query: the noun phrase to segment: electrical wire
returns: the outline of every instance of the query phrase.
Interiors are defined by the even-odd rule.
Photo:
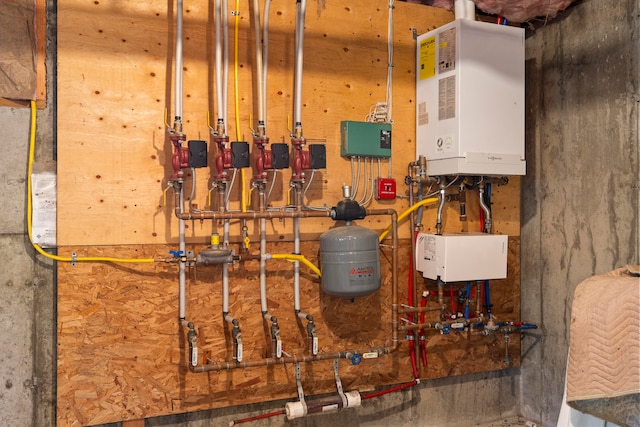
[[[362,206],[365,205],[366,197],[367,199],[369,184],[368,185],[367,164],[367,157],[365,157],[363,161],[364,167],[364,171],[363,178],[364,176],[363,194],[358,203]]]
[[[392,88],[393,70],[394,66],[393,61],[394,50],[393,41],[393,33],[394,31],[393,18],[394,0],[389,0],[388,6],[389,10],[388,15],[388,55],[386,99],[387,109],[387,122],[392,124]]]
[[[126,258],[104,257],[64,257],[50,254],[45,251],[37,244],[33,242],[32,233],[32,217],[33,213],[32,190],[32,175],[34,159],[36,127],[36,103],[32,100],[30,105],[31,109],[31,121],[29,141],[28,166],[27,179],[27,227],[29,240],[36,251],[47,258],[60,262],[96,262],[141,263],[152,263],[156,261],[154,258]]]
[[[265,200],[265,209],[267,205],[268,207],[268,203],[271,195],[274,188],[274,185],[276,181],[277,175],[277,169],[274,169],[273,172],[271,184],[269,190],[266,195]]]
[[[355,183],[352,182],[352,195],[351,200],[355,200],[355,198],[359,189],[360,179],[361,159],[358,155],[357,160],[357,171],[355,177]]]

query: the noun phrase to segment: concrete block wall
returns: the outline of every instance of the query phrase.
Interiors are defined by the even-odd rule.
[[[638,110],[640,99],[638,92],[638,0],[624,0],[617,2],[580,2],[557,19],[540,28],[526,41],[527,145],[527,174],[522,183],[522,317],[544,325],[544,334],[541,340],[523,360],[520,407],[524,416],[541,421],[544,426],[555,426],[564,390],[572,299],[575,288],[585,278],[639,261],[639,199]]]

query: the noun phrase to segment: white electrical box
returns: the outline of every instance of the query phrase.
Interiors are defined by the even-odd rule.
[[[482,233],[452,233],[440,235],[420,233],[417,239],[415,259],[416,269],[422,272],[424,277],[435,280],[439,278],[444,282],[468,281],[506,278],[507,268],[508,235],[494,235]]]
[[[417,40],[416,105],[416,157],[423,154],[428,160],[427,171],[429,175],[524,175],[526,167],[524,145],[525,88],[524,83],[524,29],[469,20],[459,19],[420,36]]]

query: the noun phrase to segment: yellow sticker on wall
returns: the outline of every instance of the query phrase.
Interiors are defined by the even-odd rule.
[[[420,80],[424,80],[435,76],[436,66],[436,37],[434,36],[425,39],[420,42],[419,50],[420,54],[420,62],[419,64],[420,68],[419,72]]]

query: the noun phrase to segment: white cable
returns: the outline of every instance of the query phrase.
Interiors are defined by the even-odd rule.
[[[270,197],[273,190],[277,175],[277,169],[274,169],[273,172],[271,185],[269,190],[267,194],[266,193],[265,204],[265,210],[268,205],[268,202]]]
[[[387,77],[387,91],[386,95],[387,113],[387,122],[392,124],[392,77],[394,64],[393,63],[394,46],[393,45],[393,30],[394,32],[393,18],[394,0],[389,0],[388,23],[388,54]]]
[[[355,200],[357,193],[359,189],[360,178],[361,160],[361,159],[358,155],[357,160],[357,170],[355,179],[355,183],[352,189],[352,196],[351,200]]]
[[[358,202],[361,206],[364,205],[368,194],[368,187],[369,189],[367,170],[367,157],[365,157],[363,162],[364,164],[364,171],[363,178],[364,176],[363,194],[359,202]]]
[[[373,167],[373,158],[371,158],[370,171],[369,177],[370,185],[370,191],[368,197],[362,204],[364,206],[368,205],[371,201],[373,197],[374,191]],[[366,174],[366,169],[365,172]]]
[[[232,175],[232,178],[229,185],[226,190],[225,197],[225,210],[229,210],[229,200],[231,191],[234,185],[237,174],[238,169],[233,168],[235,169]]]

